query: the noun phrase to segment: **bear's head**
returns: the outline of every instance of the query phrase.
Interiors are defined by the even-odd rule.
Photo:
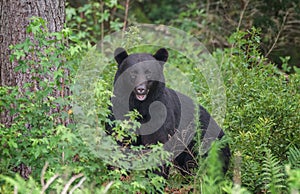
[[[152,99],[162,91],[165,86],[164,80],[163,69],[163,64],[167,61],[168,57],[168,51],[164,48],[159,49],[154,55],[147,53],[137,53],[128,55],[127,51],[122,48],[117,48],[114,53],[115,59],[118,64],[118,69],[115,78],[114,82],[116,85],[117,79],[121,86],[119,90],[126,90],[132,94],[130,95],[134,95],[135,99],[141,102],[151,98]]]

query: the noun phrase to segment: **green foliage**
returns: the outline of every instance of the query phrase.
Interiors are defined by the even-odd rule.
[[[95,45],[98,41],[102,40],[104,35],[115,31],[119,31],[123,24],[123,20],[122,22],[120,17],[116,17],[118,11],[125,9],[116,0],[94,1],[90,0],[90,1],[78,6],[71,2],[67,4],[66,13],[67,26],[73,30],[73,36],[82,41],[83,42],[89,42]]]
[[[152,23],[166,23],[171,21],[175,19],[185,5],[191,2],[190,0],[184,1],[185,2],[178,0],[166,0],[162,1],[156,0],[150,2],[152,3],[148,3],[147,4],[145,0],[140,0],[137,4],[136,6],[139,7],[139,6],[143,8],[143,15],[147,17],[149,23],[149,19]],[[140,23],[140,18],[137,18]]]
[[[291,165],[293,168],[297,168],[300,169],[300,149],[299,149],[296,147],[290,147],[288,153],[288,161]]]
[[[196,177],[198,177],[195,181],[194,183],[195,189],[201,193],[222,193],[222,187],[224,183],[224,178],[222,174],[222,171],[221,162],[219,159],[219,151],[220,147],[219,142],[214,142],[212,145],[211,149],[209,151],[208,157],[204,159],[200,159],[199,165],[200,164],[201,164],[199,169],[198,169]]]
[[[288,183],[289,188],[289,192],[292,193],[299,193],[300,189],[300,182],[299,184],[300,176],[300,170],[299,168],[295,169],[291,169],[289,165],[286,166],[286,171],[288,175],[287,183]]]
[[[234,185],[233,187],[233,185],[229,183],[223,187],[224,192],[232,194],[248,194],[252,193],[250,192],[245,188],[244,188],[239,185]]]
[[[288,63],[290,59],[290,56],[285,56],[287,57],[280,57],[280,59],[282,63],[282,68],[284,72],[289,73],[291,72],[291,68]]]
[[[300,120],[299,111],[300,111],[299,74],[291,74],[288,78],[272,64],[268,63],[264,57],[259,52],[259,32],[254,28],[246,32],[235,32],[228,40],[233,46],[229,49],[214,51],[214,55],[222,66],[225,83],[227,90],[227,117],[225,125],[227,129],[227,134],[233,138],[232,147],[232,151],[241,151],[243,156],[242,175],[242,183],[251,191],[256,192],[260,192],[266,188],[263,188],[265,176],[262,175],[263,168],[262,166],[265,156],[265,150],[271,150],[272,155],[280,161],[280,165],[284,165],[288,155],[288,149],[299,144],[298,132]],[[269,165],[273,158],[269,160]]]
[[[298,51],[299,49],[299,38],[300,30],[297,25],[299,21],[300,16],[299,12],[300,8],[299,0],[275,1],[261,1],[257,0],[247,1],[232,0],[234,1],[222,0],[207,0],[203,1],[184,1],[185,5],[180,7],[180,13],[167,23],[193,34],[205,44],[210,50],[214,50],[218,48],[227,48],[230,46],[227,37],[231,35],[236,29],[245,31],[252,28],[254,26],[261,29],[261,42],[260,47],[263,53],[268,55],[269,59],[276,62],[276,66],[281,67],[282,62],[280,57],[291,56],[289,66],[299,66],[298,63],[300,56]],[[149,7],[154,7],[155,5],[150,4]],[[162,4],[169,1],[163,1]],[[160,12],[156,10],[152,12]]]
[[[295,114],[300,111],[299,100],[299,91],[297,88],[299,84],[299,74],[292,74],[288,79],[282,74],[271,64],[265,64],[265,59],[257,53],[255,46],[253,45],[254,51],[250,50],[248,55],[253,57],[249,58],[244,53],[244,48],[239,47],[231,50],[231,58],[222,65],[230,70],[225,73],[228,89],[228,107],[231,107],[231,114],[228,115],[232,121],[228,127],[234,129],[238,129],[240,134],[238,141],[243,145],[250,143],[249,140],[256,145],[253,149],[248,151],[255,153],[259,152],[264,149],[256,149],[259,148],[268,147],[279,157],[283,159],[287,156],[281,154],[286,152],[287,146],[299,144],[299,139],[295,138],[299,127],[299,115]],[[250,49],[253,43],[249,42]]]
[[[44,19],[34,18],[26,31],[34,35],[34,42],[27,39],[22,43],[11,47],[14,51],[10,60],[17,60],[20,65],[15,69],[19,74],[30,72],[32,75],[21,89],[14,87],[0,87],[1,101],[0,106],[15,117],[11,126],[1,125],[0,135],[1,139],[0,143],[3,150],[0,154],[1,191],[12,192],[11,184],[20,192],[40,192],[44,189],[48,191],[55,191],[59,193],[71,189],[71,184],[76,187],[72,180],[76,174],[81,173],[87,183],[77,182],[83,185],[79,190],[90,194],[92,190],[98,192],[106,193],[108,189],[113,193],[117,193],[121,190],[130,193],[151,191],[152,192],[164,190],[165,180],[157,175],[139,171],[133,171],[129,174],[123,169],[108,170],[107,165],[104,160],[99,159],[99,155],[110,155],[104,141],[98,128],[94,129],[93,138],[100,140],[100,145],[103,149],[98,151],[91,149],[89,139],[85,139],[83,133],[88,133],[81,130],[79,126],[70,125],[66,126],[65,120],[73,119],[73,110],[70,106],[72,96],[67,96],[63,94],[73,81],[76,68],[76,64],[82,55],[78,53],[86,48],[79,45],[78,50],[66,46],[71,31],[66,30],[54,33],[48,33]],[[104,129],[104,124],[108,119],[111,92],[111,84],[101,79],[95,83],[92,93],[96,100],[95,110],[89,110],[97,113],[99,127]],[[119,141],[130,136],[134,138],[135,134],[126,133],[140,125],[134,120],[138,115],[136,111],[128,115],[129,120],[115,122],[115,136]],[[153,164],[158,163],[155,154],[160,157],[168,157],[160,144],[152,147],[154,155],[149,158],[149,164],[142,167],[153,168]],[[21,165],[33,171],[26,174],[28,181],[23,180],[20,176],[13,177],[15,167]],[[37,182],[40,176],[48,180],[54,179],[53,184],[46,186]],[[120,153],[111,156],[113,161],[130,156]],[[46,173],[43,169],[45,163],[49,163],[50,167]],[[102,79],[112,79],[109,75]],[[144,149],[144,147],[138,147],[136,151]],[[129,178],[122,180],[124,176]],[[73,177],[68,176],[75,173]]]
[[[285,179],[285,174],[283,173],[283,169],[281,164],[280,166],[280,161],[271,154],[270,150],[266,150],[265,155],[265,159],[263,160],[262,169],[262,179],[265,185],[265,189],[270,193],[275,194],[281,192],[279,191],[283,192],[285,187],[284,183]]]
[[[14,179],[10,177],[4,177],[6,176],[0,177],[0,179],[1,179],[7,182],[13,186],[14,186],[14,190],[19,192],[22,193],[39,193],[40,189],[38,185],[35,181],[35,180],[31,178],[27,181],[25,180],[17,174],[15,178]],[[8,190],[1,190],[7,192],[12,192],[11,188]]]
[[[46,174],[47,178],[55,173],[71,169],[74,174],[80,172],[84,169],[87,174],[97,168],[101,171],[101,164],[98,168],[99,161],[94,160],[94,165],[85,168],[83,164],[88,160],[93,163],[94,158],[88,155],[88,150],[84,146],[80,138],[73,131],[70,127],[65,127],[66,122],[72,119],[72,111],[70,108],[70,100],[67,92],[72,80],[71,76],[77,68],[77,64],[81,55],[78,51],[74,50],[72,46],[68,47],[68,37],[71,33],[67,28],[61,32],[50,33],[47,30],[45,21],[40,18],[32,18],[32,21],[28,27],[27,32],[32,33],[34,37],[28,38],[22,43],[11,47],[14,50],[10,60],[16,60],[19,64],[15,70],[20,75],[25,76],[29,74],[32,76],[26,78],[22,88],[12,87],[0,87],[0,102],[1,110],[5,110],[13,116],[13,122],[11,126],[7,126],[1,125],[0,135],[1,139],[0,144],[2,148],[0,154],[0,173],[3,175],[12,175],[21,164],[26,169],[22,169],[16,171],[23,171],[27,169],[31,169],[22,177],[31,175],[34,180],[38,180],[42,168],[47,161],[52,168]],[[17,178],[16,181],[20,183],[20,188],[32,188],[28,185],[23,187],[23,183]],[[80,159],[76,159],[79,152],[80,154]],[[30,185],[32,181],[27,182]],[[79,44],[76,48],[80,48]],[[102,170],[106,167],[102,166]]]
[[[14,87],[1,87],[1,92],[0,101],[1,109],[8,111],[9,114],[13,116],[13,122],[11,126],[1,126],[0,137],[1,135],[1,146],[3,150],[0,155],[5,165],[1,166],[2,173],[6,174],[9,167],[17,166],[22,163],[31,164],[39,160],[41,161],[34,166],[37,168],[41,168],[45,161],[48,159],[54,162],[61,162],[59,155],[63,153],[56,150],[63,150],[63,147],[70,143],[73,137],[69,130],[65,130],[60,124],[69,119],[71,115],[68,113],[69,105],[69,100],[66,94],[66,89],[71,82],[70,77],[66,76],[73,71],[75,67],[72,63],[77,59],[71,60],[71,56],[68,51],[67,40],[70,32],[67,28],[61,32],[48,33],[45,21],[40,18],[33,18],[26,32],[34,34],[34,39],[26,38],[24,42],[10,48],[14,50],[10,60],[17,61],[19,65],[15,68],[15,72],[26,79],[22,88]],[[45,154],[50,158],[44,158]],[[8,160],[3,160],[3,158],[8,158]]]

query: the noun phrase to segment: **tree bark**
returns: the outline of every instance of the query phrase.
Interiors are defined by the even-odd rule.
[[[48,28],[50,32],[58,31],[62,30],[65,20],[65,1],[63,0],[1,0],[0,7],[0,39],[1,43],[0,46],[0,60],[1,64],[0,79],[0,86],[21,86],[22,84],[23,77],[19,77],[13,70],[18,64],[14,62],[10,64],[9,57],[11,53],[9,49],[9,45],[14,45],[23,41],[27,37],[31,35],[26,34],[26,28],[29,23],[29,18],[35,16],[42,17],[47,23]]]
[[[53,32],[62,30],[64,25],[65,19],[65,0],[0,0],[0,86],[17,86],[21,89],[25,82],[30,82],[31,76],[25,73],[24,74],[15,72],[14,69],[18,66],[18,62],[10,62],[9,59],[11,52],[9,48],[10,45],[14,45],[24,41],[26,37],[30,37],[31,35],[26,33],[26,28],[30,22],[29,19],[33,16],[37,16],[43,18],[47,22],[47,26],[50,32]],[[0,110],[0,122],[6,126],[10,125],[12,121],[12,117],[3,110]]]

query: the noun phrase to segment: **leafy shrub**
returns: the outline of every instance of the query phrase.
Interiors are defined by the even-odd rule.
[[[243,161],[242,170],[242,182],[249,190],[257,192],[264,190],[263,186],[265,177],[262,170],[266,155],[265,150],[270,150],[274,157],[278,158],[281,165],[286,164],[287,160],[289,147],[299,145],[300,141],[297,137],[299,128],[300,118],[299,112],[300,110],[300,95],[299,90],[300,78],[300,74],[291,74],[288,77],[265,59],[259,52],[259,48],[260,40],[258,35],[259,31],[254,28],[245,32],[235,32],[229,39],[232,47],[223,51],[219,50],[213,53],[213,54],[222,66],[224,79],[227,90],[227,103],[226,130],[232,138],[232,150],[242,152]]]
[[[27,39],[22,43],[11,47],[14,51],[11,60],[16,60],[20,65],[15,69],[19,73],[25,73],[30,71],[34,76],[26,82],[22,88],[12,87],[0,87],[1,110],[6,109],[14,118],[12,125],[8,126],[1,125],[0,135],[1,139],[0,144],[4,151],[0,153],[1,166],[0,191],[11,192],[13,190],[25,193],[29,191],[37,192],[48,191],[54,191],[62,193],[73,188],[78,189],[75,184],[84,185],[80,190],[87,192],[93,190],[105,193],[109,189],[113,192],[123,191],[130,192],[163,191],[163,186],[165,182],[163,178],[149,172],[132,171],[129,176],[126,170],[122,169],[108,170],[107,165],[103,160],[99,159],[99,154],[111,155],[101,151],[96,154],[90,148],[90,143],[83,138],[81,129],[73,123],[73,111],[70,107],[72,96],[62,95],[63,91],[71,86],[75,76],[78,62],[82,58],[80,52],[86,49],[85,45],[66,46],[70,33],[67,29],[61,32],[49,33],[46,28],[45,21],[40,18],[34,18],[26,30],[34,35],[34,42]],[[108,89],[112,87],[101,79],[95,86],[92,92],[96,99],[96,108],[90,112],[96,112],[102,128],[107,120],[108,110],[111,94]],[[119,139],[128,136],[123,132],[133,126],[126,120],[122,122],[116,122],[116,132],[121,133]],[[126,155],[113,155],[111,159],[115,160]],[[52,181],[50,185],[44,185],[45,180]],[[50,165],[48,171],[44,170],[46,163]],[[159,150],[160,145],[155,148],[158,154],[162,154]],[[108,149],[101,140],[103,150]],[[44,182],[38,183],[40,175]],[[16,170],[20,175],[14,175]],[[75,180],[85,175],[81,180]],[[35,82],[37,87],[32,87]],[[67,120],[71,121],[68,126]],[[101,188],[95,190],[96,186]],[[66,77],[66,73],[71,77]],[[32,83],[32,79],[37,81]],[[112,77],[103,77],[108,79]]]
[[[47,31],[45,22],[39,18],[33,18],[31,24],[27,27],[27,32],[35,34],[35,39],[33,40],[26,38],[24,42],[11,47],[14,51],[11,57],[12,61],[16,60],[19,64],[14,70],[20,75],[26,75],[30,73],[31,75],[24,84],[22,88],[14,87],[1,87],[1,109],[7,110],[9,114],[13,116],[13,122],[11,126],[1,126],[0,136],[2,140],[0,146],[4,148],[0,158],[9,158],[10,160],[2,161],[8,165],[5,167],[17,166],[23,163],[34,163],[38,160],[41,161],[33,165],[38,169],[44,165],[45,160],[44,155],[52,155],[52,160],[56,160],[58,155],[64,152],[55,152],[58,150],[63,150],[64,144],[68,144],[72,138],[71,134],[60,125],[70,119],[70,114],[68,114],[69,104],[69,100],[66,95],[68,86],[72,82],[66,75],[75,68],[71,63],[70,59],[71,55],[67,52],[66,39],[70,32],[66,29],[61,32],[49,33]],[[57,145],[59,141],[63,145]]]
[[[67,4],[66,13],[67,26],[72,29],[73,36],[74,36],[83,43],[89,42],[94,45],[100,40],[102,40],[104,35],[108,33],[120,30],[123,24],[123,20],[122,22],[120,17],[116,17],[118,11],[125,9],[116,1],[91,1],[88,3],[83,3],[82,5],[76,6],[71,2]]]

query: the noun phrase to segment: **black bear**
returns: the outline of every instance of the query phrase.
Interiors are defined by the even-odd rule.
[[[195,135],[194,129],[195,127],[194,121],[195,115],[199,116],[200,123],[202,131],[202,138],[208,134],[208,141],[222,138],[224,133],[207,111],[200,105],[198,111],[199,114],[195,114],[196,109],[192,100],[188,97],[167,87],[164,80],[163,67],[168,58],[168,51],[163,48],[159,49],[154,55],[146,53],[137,53],[128,55],[127,50],[118,47],[115,51],[115,57],[118,67],[114,81],[114,96],[112,100],[113,119],[123,119],[125,114],[129,111],[136,109],[142,117],[138,120],[141,124],[141,128],[137,131],[138,135],[137,145],[146,145],[155,144],[159,142],[165,144],[165,148],[169,151],[173,152],[173,156],[174,163],[183,174],[189,173],[191,168],[195,167],[194,147],[195,143],[193,139]],[[220,158],[223,162],[223,171],[226,172],[228,168],[230,156],[230,151],[227,145],[220,150]],[[168,178],[169,168],[162,165],[161,170],[159,174]],[[208,131],[213,131],[209,134]]]

